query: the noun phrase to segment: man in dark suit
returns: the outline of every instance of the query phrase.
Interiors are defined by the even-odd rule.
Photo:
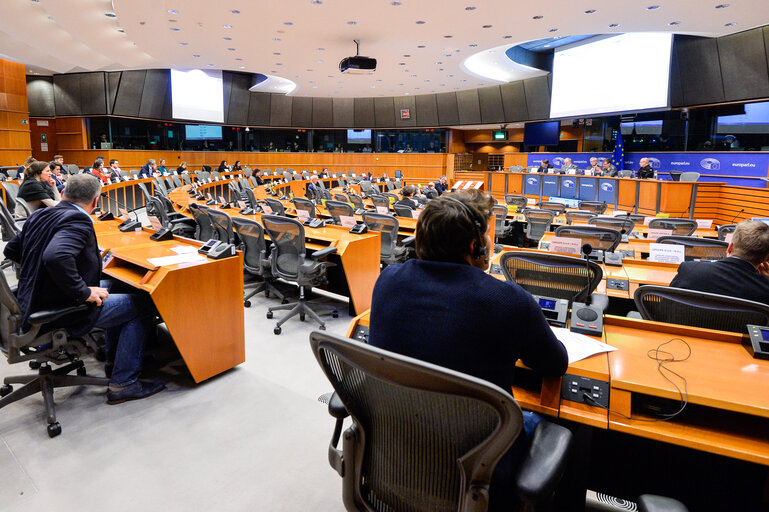
[[[415,211],[418,205],[416,201],[412,198],[416,188],[412,185],[408,185],[403,187],[401,191],[402,198],[394,204],[401,206],[405,206]]]
[[[163,389],[164,385],[158,382],[142,382],[137,379],[141,370],[145,341],[153,324],[155,314],[151,301],[146,295],[130,294],[110,294],[106,286],[110,283],[101,281],[101,259],[92,220],[89,215],[97,205],[102,183],[87,174],[77,174],[68,180],[61,202],[54,207],[39,209],[25,223],[22,231],[9,242],[4,251],[6,257],[20,264],[18,296],[22,314],[22,328],[29,328],[28,319],[31,313],[53,308],[89,303],[94,305],[88,313],[56,322],[58,326],[65,327],[71,336],[81,336],[96,327],[105,329],[107,362],[106,372],[110,378],[107,400],[110,405],[146,397]]]
[[[645,157],[640,159],[639,163],[640,167],[636,176],[641,179],[649,179],[654,178],[654,171],[651,166],[648,158]]]
[[[57,190],[61,193],[65,186],[61,172],[61,164],[55,161],[52,161],[48,164],[51,171],[51,175],[56,185]]]
[[[153,177],[157,169],[157,165],[155,159],[149,159],[147,164],[144,165],[140,170],[138,174],[138,178],[149,178]]]
[[[738,224],[727,251],[727,258],[712,262],[698,262],[692,261],[681,263],[676,276],[669,286],[735,297],[763,303],[769,304],[769,231],[769,225],[759,221],[743,221]]]
[[[441,176],[440,180],[435,184],[435,188],[438,192],[439,195],[442,195],[448,191],[449,189],[447,182],[447,178],[444,174],[444,176]]]
[[[548,159],[543,159],[541,163],[536,172],[541,173],[548,173],[550,168],[551,169],[554,167],[550,164]]]
[[[602,163],[603,175],[611,177],[616,177],[620,174],[616,167],[611,162],[610,158],[605,158]]]
[[[307,184],[307,192],[306,194],[309,199],[319,199],[322,197],[321,192],[321,188],[318,183],[318,179],[317,175],[313,175],[310,180],[310,183]]]

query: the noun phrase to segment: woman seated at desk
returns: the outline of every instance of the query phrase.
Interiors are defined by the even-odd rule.
[[[22,199],[28,204],[30,211],[34,212],[37,209],[58,204],[61,198],[54,181],[48,162],[33,161],[25,170],[25,177],[16,196]],[[21,206],[17,204],[16,209],[16,215],[20,217],[26,217],[26,212]]]

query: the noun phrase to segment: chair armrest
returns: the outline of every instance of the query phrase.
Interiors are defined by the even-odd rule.
[[[626,316],[627,318],[638,319],[640,320],[643,319],[641,315],[638,311],[629,311]]]
[[[349,414],[344,405],[339,397],[335,391],[331,396],[328,404],[328,408],[329,414],[333,417],[337,419],[343,419],[349,416]]]
[[[688,512],[688,509],[680,502],[674,499],[655,495],[646,494],[640,496],[637,503],[639,512]]]
[[[318,260],[337,252],[337,247],[326,247],[326,248],[314,252],[309,256],[314,260]]]
[[[591,299],[591,304],[599,308],[605,312],[609,305],[609,297],[605,294],[600,294],[595,292],[590,295]]]
[[[174,218],[179,218],[181,217],[188,218],[179,212],[167,212],[167,215],[169,219]]]
[[[76,306],[53,310],[49,310],[39,311],[31,314],[28,319],[33,326],[40,325],[52,322],[64,316],[75,313],[82,313],[87,311],[91,307],[87,304],[83,304]]]
[[[571,445],[573,434],[564,427],[543,420],[536,427],[529,451],[519,467],[516,479],[516,484],[520,498],[525,502],[534,504],[547,499],[553,494],[566,466],[568,452]]]
[[[414,243],[416,237],[415,236],[412,236],[405,238],[401,241],[401,245],[405,246],[410,245],[413,243]]]
[[[170,219],[170,224],[175,225],[184,224],[195,228],[196,224],[194,220],[186,217],[184,217],[182,218]]]

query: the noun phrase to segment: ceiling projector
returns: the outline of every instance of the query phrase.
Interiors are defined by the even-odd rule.
[[[340,72],[346,74],[372,74],[376,69],[377,60],[373,58],[364,56],[360,56],[359,51],[360,40],[354,40],[357,50],[355,56],[346,57],[340,61],[339,66]]]

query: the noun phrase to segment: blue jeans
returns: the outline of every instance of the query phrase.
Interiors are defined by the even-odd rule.
[[[155,310],[151,300],[148,296],[131,293],[110,294],[103,303],[95,327],[105,329],[106,353],[107,362],[115,363],[110,381],[110,386],[127,386],[137,381],[141,370],[146,339],[151,331]],[[101,286],[108,289],[112,286],[109,281],[101,281]]]

